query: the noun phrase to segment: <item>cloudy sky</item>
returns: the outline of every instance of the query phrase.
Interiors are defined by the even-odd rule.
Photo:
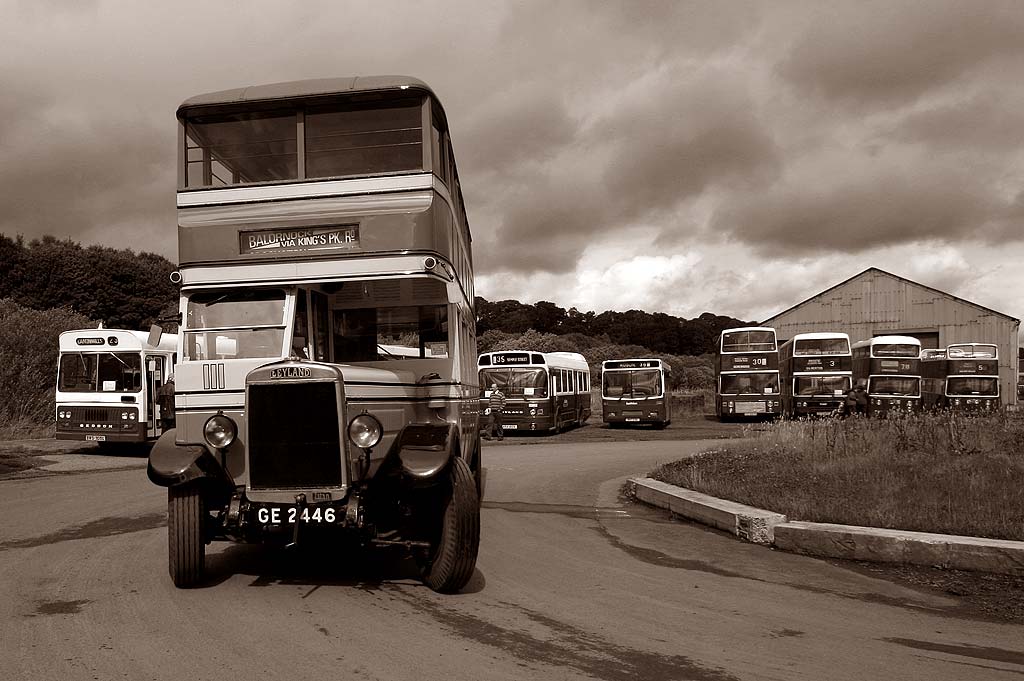
[[[490,299],[548,300],[583,310],[642,309],[692,317],[705,311],[760,320],[872,265],[1024,318],[1024,58],[1024,3],[1016,1],[763,2],[492,2],[480,0],[449,2],[116,2],[105,0],[0,0],[0,232],[32,238],[47,234],[98,244],[153,251],[175,260],[175,106],[193,94],[253,84],[344,75],[405,74],[423,78],[441,97],[448,113],[474,237],[478,293]]]

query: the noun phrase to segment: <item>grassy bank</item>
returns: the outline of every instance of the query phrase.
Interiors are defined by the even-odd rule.
[[[667,464],[650,473],[653,478],[719,497],[786,514],[790,519],[1024,540],[1024,420],[1003,416],[976,418],[939,414],[884,420],[862,419],[779,422],[749,433],[750,439],[726,444],[696,457]]]

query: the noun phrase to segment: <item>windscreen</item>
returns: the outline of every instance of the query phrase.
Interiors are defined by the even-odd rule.
[[[346,309],[333,311],[333,329],[335,362],[396,361],[411,359],[447,358],[449,352],[447,306],[442,305],[410,306]]]
[[[252,358],[275,358],[284,356],[285,305],[286,299],[285,291],[280,289],[248,289],[244,290],[222,290],[192,293],[188,298],[185,323],[184,348],[186,359],[193,360]]]
[[[720,394],[736,394],[740,395],[749,394],[779,394],[779,373],[746,373],[744,374],[722,374],[720,382]]]
[[[480,377],[481,395],[486,396],[490,394],[491,386],[495,384],[506,397],[546,398],[548,396],[547,377],[547,370],[539,368],[494,368],[480,370]]]
[[[947,357],[951,359],[997,359],[997,345],[950,345],[947,349]]]
[[[630,398],[653,397],[662,395],[661,374],[659,370],[648,369],[623,371],[619,370],[605,371],[603,381],[604,397],[621,397]]]
[[[921,350],[920,346],[912,344],[894,343],[885,343],[883,344],[873,344],[872,349],[873,357],[919,357]]]
[[[850,345],[848,339],[844,338],[836,338],[832,339],[799,339],[794,342],[794,356],[841,355],[846,355],[850,354]]]
[[[947,379],[946,394],[950,396],[998,396],[998,379],[994,377],[951,377]]]
[[[845,395],[852,387],[851,376],[799,376],[794,378],[794,394],[804,396],[836,396]]]
[[[63,353],[59,361],[59,389],[63,392],[139,392],[142,386],[142,366],[140,353],[112,352],[102,353]]]
[[[869,379],[868,393],[873,396],[877,395],[884,396],[920,396],[920,378],[914,377],[902,377],[874,376]]]

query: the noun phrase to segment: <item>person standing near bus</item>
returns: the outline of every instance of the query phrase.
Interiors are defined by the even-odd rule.
[[[866,390],[866,386],[863,380],[858,380],[854,386],[847,394],[845,400],[845,413],[848,415],[860,415],[862,416],[867,414],[868,400],[868,394]]]
[[[159,389],[157,395],[157,400],[160,411],[160,419],[163,432],[175,428],[175,387],[173,374],[168,374],[166,379]]]
[[[492,383],[490,387],[490,393],[488,404],[489,417],[485,438],[490,440],[492,435],[496,432],[499,441],[503,440],[503,434],[502,413],[505,407],[506,401],[504,394],[498,389],[497,384]]]

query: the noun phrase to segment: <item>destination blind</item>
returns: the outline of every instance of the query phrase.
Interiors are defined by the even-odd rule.
[[[659,368],[660,364],[658,360],[617,360],[615,361],[608,361],[604,364],[606,369],[631,369],[654,368]]]

